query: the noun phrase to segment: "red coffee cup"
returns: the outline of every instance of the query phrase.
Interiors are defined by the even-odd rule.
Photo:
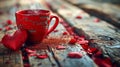
[[[46,36],[56,28],[59,22],[59,20],[57,16],[54,16],[50,15],[50,11],[46,10],[37,9],[35,10],[21,10],[16,12],[16,22],[18,29],[23,29],[27,31],[28,33],[28,37],[26,43],[27,44],[37,44],[41,42],[44,38]],[[53,26],[48,30],[50,23],[50,22],[54,17],[56,20]]]

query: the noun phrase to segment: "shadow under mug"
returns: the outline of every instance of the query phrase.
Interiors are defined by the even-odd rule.
[[[50,11],[49,10],[45,10],[38,9],[34,10],[23,10],[17,11],[15,15],[16,15],[16,22],[18,29],[23,29],[27,31],[28,33],[28,37],[26,41],[27,46],[28,45],[35,44],[39,44],[45,37],[46,36],[56,28],[59,22],[59,20],[57,16],[50,15]],[[54,25],[48,30],[50,23],[50,22],[54,17],[56,19]]]

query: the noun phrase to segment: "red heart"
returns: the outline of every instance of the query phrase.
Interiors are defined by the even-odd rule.
[[[27,32],[24,30],[17,30],[13,35],[13,36],[7,34],[2,38],[2,42],[4,46],[10,49],[15,51],[20,49],[25,41],[26,41],[27,37]]]

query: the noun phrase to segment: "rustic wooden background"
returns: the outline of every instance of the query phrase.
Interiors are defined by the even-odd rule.
[[[120,9],[119,5],[116,5],[108,3],[104,3],[96,2],[89,0],[43,0],[34,0],[28,1],[30,0],[23,1],[25,0],[20,0],[16,2],[9,6],[4,6],[0,7],[0,21],[1,23],[4,22],[9,19],[13,21],[15,25],[15,15],[14,15],[17,10],[26,9],[48,9],[57,14],[58,15],[69,24],[70,24],[71,27],[74,28],[74,32],[78,34],[80,36],[85,36],[88,41],[89,39],[89,45],[98,49],[101,50],[104,57],[109,57],[111,58],[113,63],[117,65],[119,67],[120,65],[120,53],[119,55],[120,49],[120,20]],[[34,56],[28,56],[28,60],[31,67],[80,67],[78,66],[85,67],[97,67],[96,63],[91,59],[85,51],[81,52],[84,56],[82,58],[78,59],[71,59],[67,57],[67,53],[74,51],[79,52],[83,50],[83,48],[78,44],[76,44],[72,46],[67,43],[63,43],[59,45],[62,45],[66,47],[66,49],[64,50],[58,50],[49,46],[45,47],[48,49],[40,50],[38,49],[42,47],[40,46],[35,47],[30,47],[28,48],[35,49],[36,47],[37,51],[37,54],[47,53],[48,54],[48,58],[44,59],[39,59]],[[6,48],[1,44],[0,45],[0,67],[23,67],[24,65],[24,63],[22,57],[22,51],[14,52]],[[56,33],[51,33],[50,36],[59,35],[61,35],[61,32],[67,31],[66,30],[62,24],[59,24],[56,30],[60,30]],[[2,31],[0,31],[0,39],[3,37],[6,32]],[[95,19],[98,18],[101,20],[99,22],[95,22]],[[78,18],[75,17],[80,16],[82,17],[82,19]],[[1,25],[0,25],[1,28],[3,26]],[[55,46],[57,44],[56,42]],[[13,1],[15,0],[11,0]]]

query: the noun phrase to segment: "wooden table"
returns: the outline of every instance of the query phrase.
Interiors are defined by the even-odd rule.
[[[76,7],[70,4],[69,3],[62,0],[61,1],[57,0],[51,0],[50,2],[50,0],[46,2],[49,4],[50,8],[51,9],[57,13],[67,21],[74,29],[74,31],[80,35],[82,35],[86,37],[86,39],[90,40],[90,45],[93,47],[95,47],[103,51],[103,55],[105,56],[109,56],[112,60],[114,62],[119,65],[120,65],[119,61],[120,57],[118,56],[120,56],[119,51],[120,38],[119,35],[120,37],[120,33],[118,28],[112,25],[105,21],[101,20],[98,22],[93,21],[97,18],[93,16],[92,16],[89,14],[85,12],[81,9],[78,7]],[[81,16],[83,18],[76,18],[77,16]],[[54,6],[55,5],[57,6]],[[119,27],[119,24],[118,25]]]
[[[27,8],[33,9],[40,8],[45,9],[49,9],[47,8],[46,7],[46,2],[49,7],[49,8],[61,17],[62,17],[61,20],[65,20],[73,29],[74,27],[74,32],[78,34],[80,36],[85,36],[87,40],[91,41],[90,42],[90,46],[97,48],[100,50],[102,50],[104,56],[110,57],[115,64],[119,65],[120,63],[120,56],[119,52],[120,50],[115,47],[120,45],[120,34],[119,32],[120,30],[114,26],[109,24],[102,20],[99,21],[101,22],[96,22],[93,20],[97,18],[93,16],[92,16],[85,12],[81,9],[66,2],[62,0],[47,0],[43,1],[41,0],[39,1],[37,0],[30,4],[25,4],[29,2],[27,2],[23,4],[19,3],[19,8],[13,7],[13,11],[15,12],[16,10],[25,9],[29,9]],[[68,37],[67,41],[62,38],[63,32],[67,32],[69,33],[65,28],[60,22],[56,29],[59,32],[52,32],[48,37],[48,39],[44,39],[42,43],[36,46],[27,47],[27,48],[36,50],[37,54],[42,54],[44,53],[48,55],[48,58],[42,59],[40,59],[35,56],[26,55],[28,56],[28,61],[30,65],[30,67],[98,67],[98,66],[88,55],[84,50],[80,44],[76,43],[73,45],[72,45],[68,43],[69,39],[69,36],[71,39],[71,35],[69,34],[68,34],[67,38]],[[22,60],[22,53],[25,53],[22,51],[21,53],[21,50],[17,52],[14,52],[7,49],[1,45],[0,46],[2,46],[0,50],[0,67],[4,67],[2,66],[9,67],[23,67],[25,63]],[[69,58],[68,55],[69,52],[78,52],[82,53],[83,57],[81,58]],[[15,22],[14,15],[14,13],[12,13],[9,17],[8,14],[2,15],[2,21],[4,21],[9,18]],[[56,49],[56,45],[57,47],[58,45],[62,45],[62,46],[66,47],[66,49],[60,50]],[[82,19],[78,18],[76,20],[76,16],[79,16],[77,15],[82,16]],[[4,36],[4,32],[1,32],[1,36],[0,37]],[[44,44],[45,48],[40,46]],[[53,20],[50,26],[53,24],[54,20]],[[24,2],[23,0],[19,2]],[[61,39],[64,41],[59,41]],[[52,38],[52,42],[50,42],[51,40]],[[119,54],[114,54],[117,53]],[[55,38],[56,36],[56,40]]]
[[[118,4],[114,4],[107,2],[102,2],[91,0],[65,0],[68,2],[82,9],[92,15],[98,17],[103,20],[107,21],[109,23],[114,25],[119,28],[120,28],[120,12],[119,14],[120,10],[120,5]]]

